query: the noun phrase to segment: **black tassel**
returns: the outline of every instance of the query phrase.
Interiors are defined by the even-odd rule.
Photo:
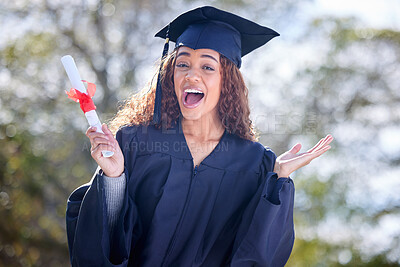
[[[162,96],[161,77],[162,65],[162,61],[164,60],[168,53],[169,49],[169,33],[170,25],[169,23],[166,34],[166,39],[162,55],[162,58],[158,75],[157,80],[154,108],[153,119],[153,124],[157,124],[160,123],[161,119],[161,108],[162,102],[161,104]]]

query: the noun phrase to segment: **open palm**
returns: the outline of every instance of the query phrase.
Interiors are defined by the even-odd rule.
[[[288,151],[279,156],[276,160],[274,170],[278,175],[278,177],[288,177],[291,173],[300,168],[304,166],[309,164],[312,160],[320,156],[332,147],[328,145],[333,141],[333,136],[329,134],[324,138],[319,141],[314,147],[310,149],[306,152],[297,154],[300,150],[302,146],[299,142],[295,145]]]

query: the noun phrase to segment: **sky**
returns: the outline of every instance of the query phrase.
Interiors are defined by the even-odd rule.
[[[358,17],[369,26],[380,27],[387,27],[396,29],[400,29],[400,0],[361,0],[363,1],[355,0],[316,0],[314,5],[318,13],[323,14],[328,14],[338,16],[351,16],[353,15]]]

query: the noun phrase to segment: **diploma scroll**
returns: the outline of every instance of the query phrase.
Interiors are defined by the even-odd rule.
[[[82,81],[74,60],[70,55],[66,55],[61,58],[62,63],[72,85],[73,89],[71,89],[72,92],[74,88],[81,93],[77,92],[75,101],[80,102],[81,108],[84,112],[88,122],[90,126],[95,127],[97,132],[103,133],[100,121],[95,110],[95,107],[91,99],[94,93],[94,91],[91,92],[87,91]],[[114,153],[111,151],[102,151],[102,155],[105,157],[111,157]],[[67,93],[71,99],[71,92],[67,92]],[[82,103],[84,101],[87,103]]]

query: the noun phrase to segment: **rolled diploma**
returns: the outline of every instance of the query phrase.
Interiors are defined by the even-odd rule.
[[[61,58],[62,63],[69,79],[72,85],[72,87],[78,90],[83,93],[87,93],[84,85],[82,81],[79,73],[73,58],[69,55],[66,55]],[[99,119],[95,110],[93,110],[86,112],[85,115],[90,126],[95,127],[96,127],[96,132],[104,133],[102,130],[101,123]],[[102,151],[102,155],[105,157],[111,157],[114,153],[111,151]]]

